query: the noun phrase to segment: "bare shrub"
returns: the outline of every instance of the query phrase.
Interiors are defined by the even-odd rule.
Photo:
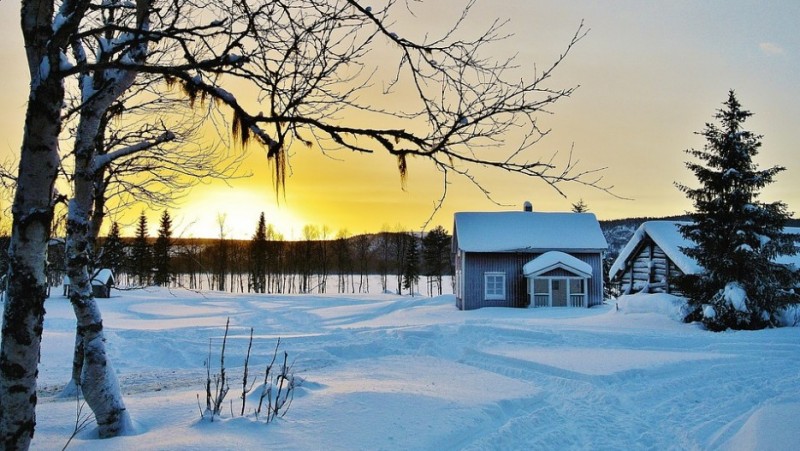
[[[257,406],[252,410],[253,418],[257,421],[268,423],[277,418],[285,416],[292,402],[294,395],[294,391],[298,384],[293,372],[293,363],[289,362],[288,352],[284,351],[280,366],[275,367],[282,341],[278,338],[271,360],[265,367],[263,380],[259,393]],[[226,324],[220,351],[219,372],[212,375],[211,366],[211,341],[209,341],[209,353],[205,363],[207,372],[205,384],[206,398],[206,406],[205,411],[200,407],[201,419],[208,417],[210,421],[221,416],[223,403],[230,389],[229,378],[225,364],[225,355],[230,324],[229,317]],[[254,329],[251,327],[242,373],[242,388],[240,396],[241,404],[239,415],[243,417],[247,415],[247,397],[253,390],[256,379],[250,377],[250,368]],[[231,399],[230,411],[231,417],[235,416]]]

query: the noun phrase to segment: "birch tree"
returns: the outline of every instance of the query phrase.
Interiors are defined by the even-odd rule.
[[[212,23],[200,31],[186,18],[188,5],[185,1],[163,11],[148,0],[140,0],[133,11],[127,2],[104,2],[91,9],[84,21],[89,25],[71,41],[72,70],[77,77],[80,96],[80,109],[74,147],[73,196],[70,201],[67,225],[67,271],[71,282],[70,299],[77,317],[76,348],[73,379],[95,415],[101,437],[114,436],[125,430],[129,422],[119,386],[106,353],[100,312],[92,296],[90,277],[93,267],[93,247],[102,219],[102,203],[105,199],[105,175],[113,163],[140,154],[176,137],[169,129],[154,138],[108,151],[104,137],[104,122],[111,109],[134,84],[151,53],[163,53],[198,35],[210,39],[219,33],[229,37],[235,35],[220,23]],[[199,61],[198,57],[206,55],[207,49],[201,46],[196,52],[183,52],[190,67],[218,69],[230,63],[226,59],[212,56],[210,60]],[[167,42],[161,46],[150,49],[151,42]],[[164,59],[147,67],[164,67]],[[151,28],[151,15],[161,22]],[[174,59],[165,58],[168,67],[172,67]],[[227,52],[231,49],[223,45],[217,51]]]
[[[8,287],[3,311],[2,344],[0,351],[0,436],[3,450],[28,449],[35,429],[36,379],[44,315],[44,302],[47,292],[45,272],[46,247],[50,234],[54,208],[54,187],[59,167],[59,146],[58,139],[61,129],[61,107],[64,97],[63,78],[58,69],[71,37],[77,30],[89,4],[75,0],[62,3],[59,22],[54,21],[56,11],[54,2],[40,1],[23,1],[21,5],[21,23],[30,80],[30,85],[12,214],[12,232],[9,252]]]

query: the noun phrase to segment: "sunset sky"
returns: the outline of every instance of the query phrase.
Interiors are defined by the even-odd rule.
[[[602,179],[619,197],[577,185],[563,185],[566,199],[541,182],[492,170],[475,172],[500,206],[493,203],[466,180],[451,179],[446,202],[430,223],[451,229],[453,212],[516,209],[527,199],[540,211],[565,211],[581,198],[600,219],[681,214],[692,206],[674,186],[675,180],[693,186],[693,175],[684,167],[685,149],[702,147],[703,139],[697,135],[734,88],[743,106],[755,114],[745,126],[765,136],[758,162],[762,168],[777,164],[788,168],[761,196],[764,201],[783,200],[793,212],[800,212],[800,161],[796,136],[800,122],[800,1],[596,1],[479,0],[472,24],[491,17],[511,18],[507,30],[515,34],[505,42],[504,55],[516,53],[522,68],[545,67],[562,51],[582,20],[590,30],[553,77],[554,86],[581,85],[575,93],[541,118],[541,125],[553,133],[530,152],[544,157],[558,151],[565,157],[573,145],[580,169],[606,168]],[[418,230],[430,215],[443,187],[440,174],[424,161],[411,160],[406,189],[402,191],[395,158],[383,155],[321,154],[315,149],[294,149],[285,195],[276,196],[265,155],[254,147],[243,167],[253,175],[226,183],[214,182],[197,186],[171,213],[182,236],[217,236],[217,215],[225,213],[228,236],[246,238],[252,235],[260,211],[288,238],[300,238],[304,224],[327,226],[333,233],[346,228],[351,234],[378,231],[382,228]],[[0,161],[18,158],[28,82],[19,27],[19,1],[0,1],[0,59],[6,62],[0,78]],[[423,31],[442,29],[441,14],[424,14],[397,25]],[[438,7],[455,11],[464,0],[436,0]],[[140,207],[116,219],[129,226],[141,211]],[[161,211],[148,210],[153,236]],[[0,206],[7,209],[9,200],[2,199]]]

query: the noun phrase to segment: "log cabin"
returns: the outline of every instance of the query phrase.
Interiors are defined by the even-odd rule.
[[[682,249],[697,246],[694,242],[683,237],[678,227],[689,223],[677,221],[648,221],[641,224],[615,261],[609,271],[609,281],[620,285],[621,294],[641,293],[668,293],[678,295],[682,295],[675,282],[680,275],[693,275],[701,273],[703,269],[695,260],[684,253]],[[779,256],[775,262],[800,268],[800,255]],[[796,235],[800,234],[799,228],[786,227],[784,233]]]

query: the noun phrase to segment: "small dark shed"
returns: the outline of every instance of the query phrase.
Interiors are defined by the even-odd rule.
[[[97,270],[91,282],[92,286],[93,296],[96,298],[109,298],[111,289],[115,286],[115,280],[112,271],[107,268],[102,268],[104,269]],[[68,276],[65,276],[63,280],[63,296],[69,296],[70,292],[70,280]]]

